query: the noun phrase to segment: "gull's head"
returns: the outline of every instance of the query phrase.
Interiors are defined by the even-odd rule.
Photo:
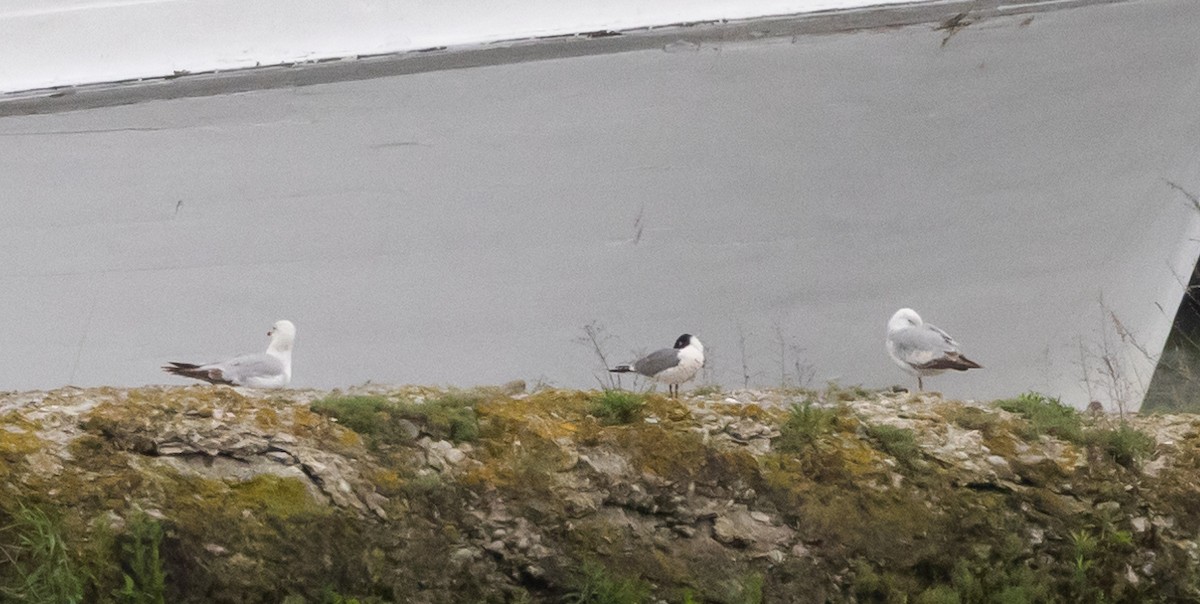
[[[691,346],[703,352],[703,346],[699,339],[692,335],[685,333],[677,339],[673,347],[675,349],[682,349]]]
[[[923,324],[921,317],[913,310],[909,308],[902,308],[895,313],[888,322],[888,331],[892,332],[911,327],[917,327]]]
[[[293,323],[287,320],[278,320],[267,333],[271,340],[269,350],[283,351],[290,350],[296,334],[296,329]]]

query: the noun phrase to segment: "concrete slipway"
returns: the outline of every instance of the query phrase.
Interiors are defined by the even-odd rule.
[[[167,382],[157,368],[165,360],[206,360],[266,346],[265,330],[279,317],[299,325],[294,385],[327,387],[372,381],[467,384],[523,379],[568,386],[594,386],[600,366],[591,348],[578,342],[588,324],[602,328],[611,362],[670,343],[683,331],[700,335],[711,353],[704,381],[736,386],[835,380],[872,386],[908,382],[883,352],[884,324],[894,309],[908,305],[953,334],[984,369],[929,382],[952,397],[990,398],[1036,388],[1084,405],[1089,400],[1140,402],[1200,247],[1200,214],[1187,197],[1200,192],[1200,4],[1191,0],[1137,0],[1012,6],[933,5],[659,29],[611,37],[561,39],[70,91],[68,96],[16,94],[0,102],[0,389]]]

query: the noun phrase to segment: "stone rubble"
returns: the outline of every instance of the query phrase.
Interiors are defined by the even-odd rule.
[[[32,434],[39,444],[22,456],[25,485],[54,478],[75,462],[76,442],[86,437],[101,438],[134,454],[148,473],[153,466],[168,467],[181,474],[225,481],[246,481],[266,475],[303,481],[315,501],[382,523],[413,504],[378,486],[376,477],[387,472],[354,434],[306,408],[327,393],[300,390],[279,398],[272,394],[200,390],[191,398],[188,389],[170,389],[180,409],[129,414],[128,407],[140,403],[129,391],[113,389],[63,390],[0,395],[0,417],[7,417],[2,436],[8,440]],[[546,463],[561,516],[534,521],[538,503],[525,501],[519,512],[494,492],[466,505],[467,517],[446,561],[455,568],[481,573],[499,573],[520,584],[539,584],[560,570],[562,534],[595,534],[599,553],[617,545],[604,538],[606,531],[623,533],[623,543],[636,543],[682,559],[729,556],[769,568],[813,562],[828,543],[807,541],[793,519],[785,516],[776,505],[761,502],[755,486],[697,476],[682,482],[650,471],[610,443],[590,443],[573,435],[548,437],[555,450]],[[913,431],[922,468],[946,476],[953,486],[979,492],[1022,493],[1044,488],[1032,504],[1020,504],[1030,518],[1053,513],[1122,515],[1131,512],[1123,502],[1081,498],[1070,479],[1092,467],[1087,455],[1074,445],[1047,437],[1028,441],[989,437],[984,430],[958,425],[943,416],[945,402],[935,395],[889,394],[847,401],[784,391],[739,390],[686,399],[679,407],[645,418],[649,425],[675,425],[704,444],[754,462],[777,452],[782,413],[805,400],[825,409],[844,408],[846,421],[858,426],[881,425]],[[486,471],[487,448],[438,438],[410,420],[397,423],[419,465],[415,476],[454,482]],[[1196,442],[1197,419],[1189,416],[1133,416],[1132,424],[1153,434],[1159,444],[1155,455],[1136,469],[1147,481],[1172,474],[1181,445]],[[1141,508],[1122,524],[1135,534],[1154,533],[1196,559],[1200,554],[1192,535],[1179,535],[1175,517]],[[898,460],[876,453],[862,458],[863,486],[882,493],[906,487],[908,480]],[[1135,586],[1155,574],[1153,555],[1143,555],[1126,567],[1125,580]],[[1028,547],[1039,547],[1058,537],[1052,526],[1025,530]],[[207,541],[202,549],[215,558],[237,558],[226,545]],[[834,442],[850,460],[864,446],[858,439]],[[515,401],[528,399],[522,382],[501,389]],[[347,391],[356,394],[385,394],[388,387],[373,385]],[[988,409],[999,422],[1017,421],[1011,413]],[[1123,477],[1122,489],[1141,489],[1147,486]],[[838,577],[852,577],[851,569],[839,569]]]

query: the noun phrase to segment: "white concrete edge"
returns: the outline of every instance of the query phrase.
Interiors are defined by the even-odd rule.
[[[449,0],[426,2],[415,0],[253,0],[9,0],[0,6],[0,94],[58,87],[164,77],[180,73],[223,71],[281,64],[602,31],[619,31],[684,23],[745,19],[901,4],[939,4],[938,0]]]

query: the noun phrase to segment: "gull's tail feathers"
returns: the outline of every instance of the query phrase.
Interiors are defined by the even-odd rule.
[[[165,372],[183,377],[197,379],[214,384],[233,385],[230,381],[225,379],[221,371],[215,368],[205,368],[201,365],[189,363],[175,362],[169,362],[169,364],[161,367]]]
[[[969,369],[982,368],[982,365],[975,362],[958,353],[951,353],[918,367],[922,369],[947,369],[961,371],[965,371]]]

